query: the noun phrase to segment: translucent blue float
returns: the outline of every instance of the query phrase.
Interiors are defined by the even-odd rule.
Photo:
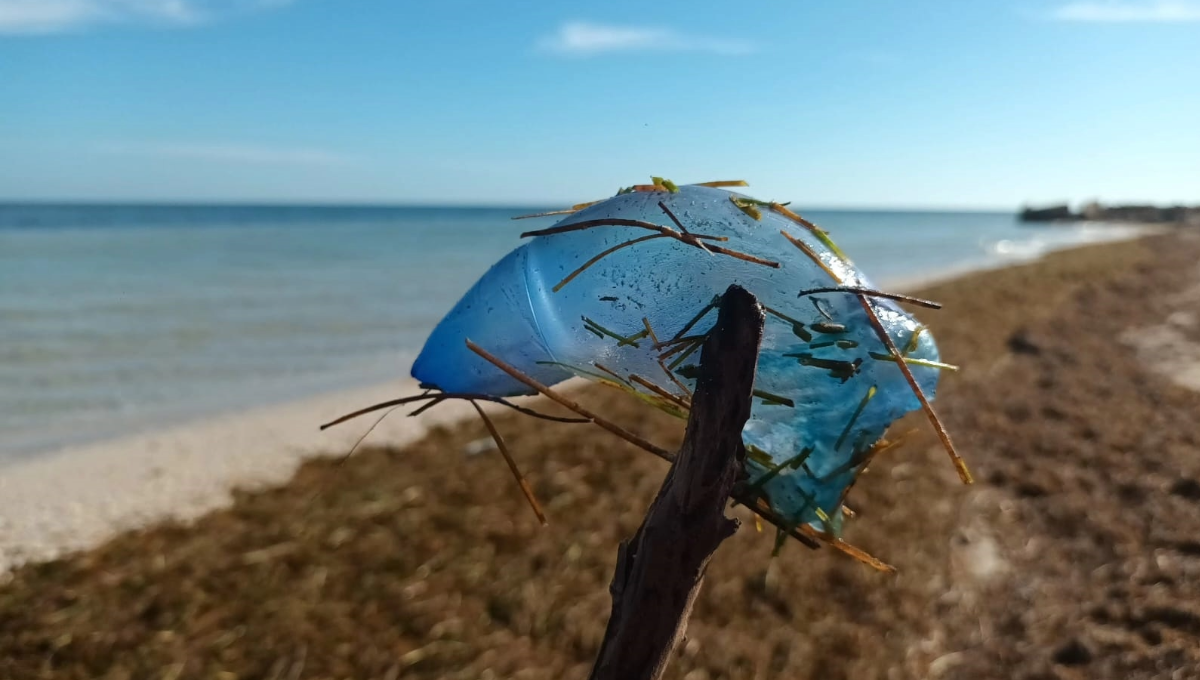
[[[630,188],[609,199],[583,206],[549,228],[526,233],[530,239],[494,265],[435,328],[412,368],[412,375],[424,384],[447,392],[513,396],[533,391],[466,347],[468,339],[546,386],[577,375],[620,388],[671,414],[686,417],[700,346],[716,318],[715,305],[730,284],[739,284],[757,297],[767,311],[751,416],[743,431],[750,485],[786,525],[811,524],[835,534],[839,532],[844,494],[873,452],[887,427],[900,416],[921,406],[913,382],[931,399],[943,368],[933,337],[909,314],[873,286],[823,231],[779,204],[759,201],[712,185],[677,186],[655,177],[655,184]]]

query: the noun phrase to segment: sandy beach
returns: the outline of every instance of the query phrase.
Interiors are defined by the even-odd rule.
[[[0,579],[15,567],[29,561],[51,559],[65,553],[94,546],[121,531],[138,528],[160,520],[190,520],[232,503],[234,490],[249,491],[285,483],[306,459],[349,452],[364,435],[363,447],[379,441],[398,447],[413,441],[434,426],[455,422],[475,413],[466,403],[451,402],[412,418],[399,415],[377,422],[378,414],[320,432],[318,426],[356,408],[419,392],[416,382],[407,378],[377,385],[335,392],[83,446],[71,447],[0,467]],[[499,407],[484,405],[490,414]],[[574,380],[566,389],[579,387]]]
[[[64,452],[0,469],[0,570],[12,570],[0,596],[0,677],[359,677],[584,678],[603,631],[616,543],[636,528],[666,466],[597,430],[543,423],[504,413],[496,420],[551,518],[540,528],[478,422],[448,404],[419,419],[389,418],[345,466],[336,463],[372,420],[321,434],[317,424],[361,405],[414,391],[399,381]],[[1200,391],[1200,238],[1186,231],[1059,252],[1036,262],[963,276],[914,291],[944,303],[943,312],[923,312],[948,360],[963,366],[942,388],[936,403],[979,482],[964,488],[922,420],[913,416],[896,427],[918,432],[865,475],[848,501],[858,513],[845,537],[900,569],[897,576],[877,574],[828,550],[811,552],[795,544],[771,560],[772,535],[756,533],[752,520],[716,556],[681,653],[668,678],[794,677],[1097,678],[1200,677]],[[677,445],[681,424],[591,386],[580,397],[599,411],[663,445]]]

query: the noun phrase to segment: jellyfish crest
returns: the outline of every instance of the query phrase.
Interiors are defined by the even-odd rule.
[[[571,376],[569,371],[558,365],[541,332],[534,306],[530,300],[528,274],[528,244],[512,251],[490,268],[437,325],[411,368],[411,375],[422,383],[449,392],[481,393],[496,396],[512,396],[534,394],[531,389],[482,359],[467,348],[465,340],[474,339],[544,384],[555,384]]]

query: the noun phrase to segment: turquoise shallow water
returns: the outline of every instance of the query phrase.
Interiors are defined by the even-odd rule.
[[[517,244],[521,230],[550,225],[551,219],[512,222],[508,218],[537,208],[0,205],[0,460],[253,405],[306,396],[317,392],[406,376],[411,360],[431,328],[488,266]],[[824,227],[874,280],[884,282],[918,278],[1034,257],[1047,250],[1123,234],[1107,227],[1024,227],[1006,213],[811,211],[801,212]]]

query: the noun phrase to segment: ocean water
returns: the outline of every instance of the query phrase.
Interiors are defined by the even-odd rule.
[[[0,204],[0,463],[60,447],[140,431],[211,414],[403,377],[428,331],[489,265],[516,245],[521,230],[549,226],[551,218],[511,222],[514,215],[536,212],[537,208],[49,205]],[[828,230],[841,247],[878,283],[899,282],[1034,258],[1049,250],[1131,235],[1129,229],[1097,225],[1029,227],[1018,224],[1011,213],[812,211],[802,213]]]

